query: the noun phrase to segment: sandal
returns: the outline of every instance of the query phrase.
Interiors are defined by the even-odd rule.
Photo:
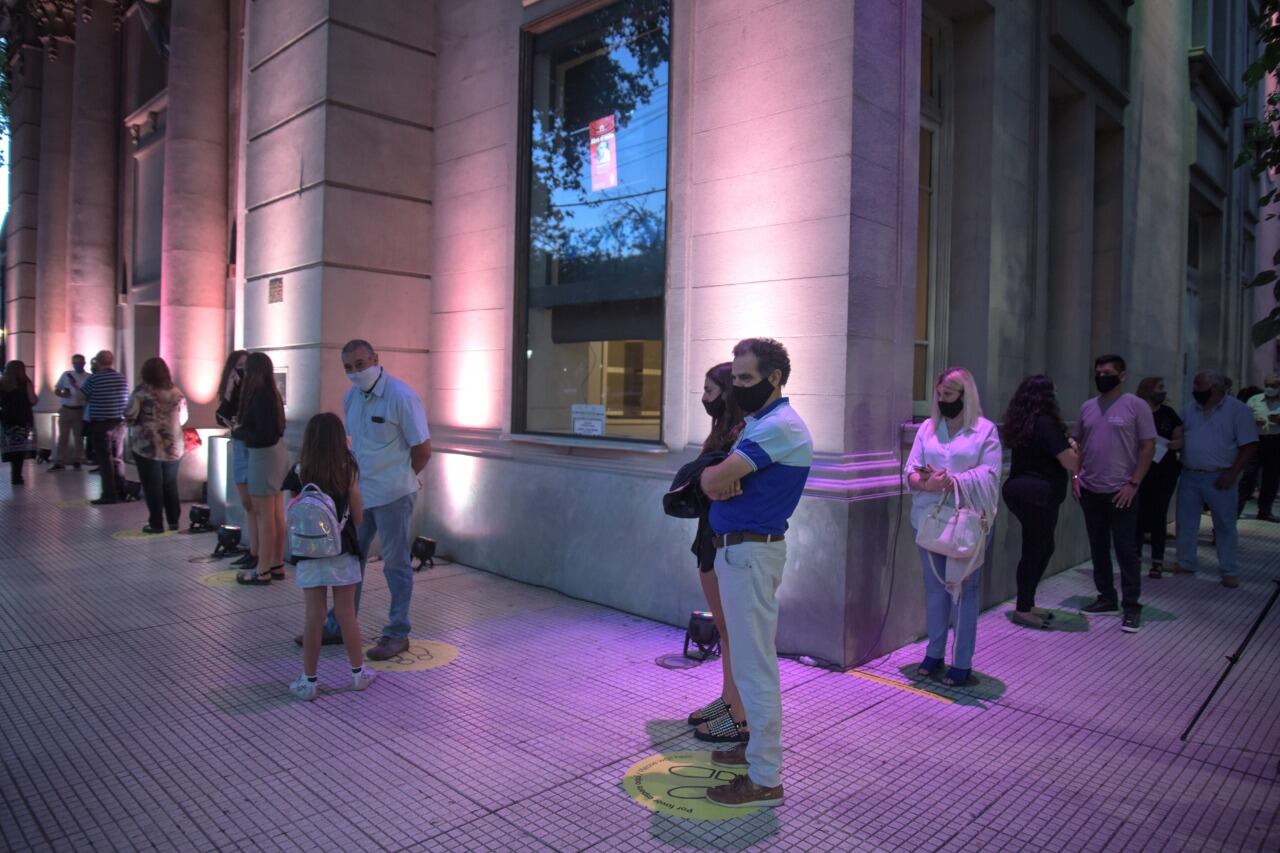
[[[978,679],[972,675],[972,669],[960,669],[953,666],[949,668],[943,682],[946,686],[956,687],[973,685],[977,683]]]
[[[714,743],[747,743],[749,736],[745,721],[739,723],[733,719],[732,714],[727,714],[707,723],[707,733],[695,729],[694,735],[698,740]]]
[[[688,726],[696,726],[710,722],[729,713],[729,707],[722,698],[718,698],[706,706],[691,713],[687,719]]]
[[[269,570],[265,575],[253,570],[242,570],[236,574],[236,583],[243,585],[269,585],[273,580],[272,574]]]
[[[270,568],[270,575],[273,580],[285,580],[286,578],[284,566],[283,564]]]
[[[935,658],[926,656],[916,671],[917,676],[927,678],[932,677],[938,673],[943,664],[943,658]]]

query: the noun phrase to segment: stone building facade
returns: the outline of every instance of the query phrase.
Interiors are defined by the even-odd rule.
[[[373,3],[354,0],[26,0],[7,12],[12,153],[5,278],[6,355],[32,363],[45,395],[72,352],[114,348],[131,375],[148,355],[163,354],[207,427],[220,363],[232,346],[270,353],[285,385],[291,441],[313,412],[338,409],[346,385],[337,352],[349,337],[373,340],[388,367],[423,394],[435,445],[415,523],[458,561],[679,625],[699,602],[686,524],[662,516],[659,500],[676,468],[695,453],[708,425],[698,401],[704,374],[741,336],[772,335],[789,345],[795,368],[787,393],[813,431],[817,460],[789,537],[779,647],[846,664],[869,659],[921,632],[922,586],[897,474],[936,372],[950,363],[970,367],[993,418],[1026,373],[1051,372],[1070,411],[1089,394],[1092,357],[1103,350],[1126,354],[1132,378],[1159,373],[1182,398],[1197,367],[1212,366],[1251,382],[1276,365],[1275,347],[1251,348],[1247,326],[1272,303],[1239,287],[1278,247],[1255,207],[1260,188],[1231,162],[1261,102],[1237,82],[1251,55],[1250,0],[406,0]],[[1019,531],[1002,516],[982,587],[987,604],[1010,595]],[[1056,566],[1085,556],[1080,520],[1065,511]]]

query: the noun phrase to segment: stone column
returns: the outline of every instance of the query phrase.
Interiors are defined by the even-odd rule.
[[[51,387],[67,364],[70,353],[68,346],[66,300],[72,86],[74,51],[70,45],[59,45],[55,56],[52,47],[46,48],[42,82],[35,285],[35,355],[37,392],[41,395],[41,408],[55,408]]]
[[[426,390],[430,271],[434,68],[433,0],[410,0],[389,4],[332,1],[314,4],[315,15],[299,15],[291,3],[250,3],[247,30],[245,226],[244,233],[244,346],[266,352],[287,376],[286,411],[292,434],[316,411],[339,411],[347,387],[338,352],[348,338],[371,340],[389,371],[421,392]],[[171,85],[170,110],[177,102]]]
[[[1068,410],[1093,394],[1090,372],[1092,365],[1092,306],[1095,121],[1095,106],[1086,96],[1078,95],[1052,100],[1050,108],[1049,171],[1049,297],[1046,352],[1048,372],[1055,380],[1060,398],[1067,402]]]
[[[70,204],[67,243],[65,317],[70,350],[90,356],[99,349],[116,349],[117,200],[119,116],[119,34],[115,31],[110,8],[100,0],[80,0],[71,100],[71,133],[69,170]],[[118,363],[120,367],[131,374],[137,366]]]
[[[227,3],[204,0],[174,0],[171,17],[161,250],[160,350],[189,401],[193,426],[212,426],[217,383],[225,354],[225,301],[228,254],[227,171]]]
[[[7,219],[5,265],[5,360],[16,359],[34,363],[37,226],[43,55],[38,45],[11,46],[10,70],[12,85],[10,100],[9,211]]]

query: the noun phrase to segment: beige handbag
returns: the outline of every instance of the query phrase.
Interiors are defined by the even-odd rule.
[[[954,481],[955,506],[951,506],[945,500],[934,506],[922,519],[916,535],[916,543],[925,550],[954,559],[975,561],[981,559],[990,525],[987,515],[968,508],[961,483]]]

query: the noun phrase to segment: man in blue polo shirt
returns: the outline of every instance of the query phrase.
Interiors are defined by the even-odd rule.
[[[91,424],[91,439],[102,482],[102,495],[90,503],[97,505],[113,504],[124,500],[124,483],[123,448],[125,433],[123,418],[129,394],[128,382],[114,367],[114,353],[105,350],[97,353],[93,361],[93,373],[82,385],[80,389],[87,401],[84,419]]]
[[[1197,564],[1197,540],[1202,506],[1209,505],[1213,521],[1222,585],[1228,588],[1238,588],[1236,558],[1237,536],[1237,481],[1257,450],[1259,438],[1253,416],[1247,405],[1226,393],[1226,383],[1220,372],[1209,370],[1195,376],[1192,394],[1195,401],[1183,410],[1184,445],[1181,452],[1182,470],[1178,487],[1176,510],[1178,564],[1184,569],[1195,571]]]
[[[751,737],[746,745],[712,753],[716,765],[741,772],[731,783],[709,789],[706,796],[715,803],[732,807],[777,806],[783,802],[780,682],[776,649],[778,606],[776,592],[781,582],[786,556],[785,534],[787,522],[799,503],[812,461],[812,440],[807,426],[781,394],[792,368],[784,345],[768,338],[749,338],[735,345],[732,371],[734,399],[749,417],[732,452],[725,461],[704,471],[699,484],[713,501],[709,519],[721,557],[717,571],[724,614],[733,649],[732,668],[742,699]]]

